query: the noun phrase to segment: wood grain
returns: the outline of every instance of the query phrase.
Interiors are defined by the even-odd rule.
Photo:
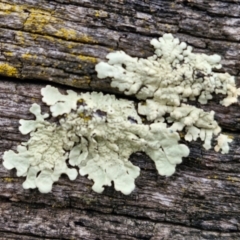
[[[63,90],[70,89],[77,91],[94,90],[117,94],[120,97],[125,97],[115,89],[110,88],[110,79],[98,80],[94,68],[96,63],[105,59],[106,54],[112,51],[123,50],[132,56],[145,57],[152,55],[154,51],[148,42],[154,37],[160,37],[163,33],[168,32],[193,46],[195,52],[216,53],[222,56],[223,69],[236,77],[239,86],[240,48],[240,6],[237,0],[208,1],[204,0],[144,0],[108,0],[54,0],[50,1],[16,0],[0,0],[0,155],[1,164],[3,151],[16,148],[19,143],[27,140],[29,136],[22,136],[18,130],[18,119],[33,119],[28,110],[32,103],[39,103],[46,112],[48,108],[41,103],[40,89],[49,83]],[[52,192],[48,194],[41,194],[36,190],[24,190],[21,185],[25,178],[17,178],[15,171],[7,171],[0,163],[0,239],[91,239],[95,240],[130,239],[154,240],[163,239],[197,239],[214,239],[219,240],[240,239],[240,160],[240,118],[239,103],[226,108],[218,104],[220,97],[216,96],[210,103],[201,107],[206,111],[215,110],[216,118],[225,133],[233,139],[230,153],[223,155],[211,150],[207,151],[203,149],[200,142],[187,143],[191,150],[190,156],[184,159],[182,164],[178,165],[176,173],[168,178],[159,176],[152,161],[145,154],[137,153],[131,156],[131,161],[141,168],[141,174],[136,181],[136,188],[131,195],[125,196],[115,191],[113,187],[107,187],[103,194],[96,194],[91,189],[92,182],[84,177],[78,177],[76,181],[70,181],[66,176],[62,176],[59,182],[55,183]]]

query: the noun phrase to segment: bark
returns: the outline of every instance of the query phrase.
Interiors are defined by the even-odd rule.
[[[29,0],[0,0],[0,130],[0,162],[4,151],[15,148],[19,143],[29,139],[18,132],[18,119],[33,119],[28,109],[33,102],[45,107],[41,102],[40,89],[49,83],[62,89],[94,90],[117,94],[124,98],[117,90],[110,87],[110,80],[98,80],[94,68],[96,63],[105,59],[107,53],[117,50],[123,50],[132,56],[145,57],[152,55],[153,50],[149,43],[152,38],[160,36],[168,31],[194,47],[194,51],[209,54],[217,53],[222,56],[223,70],[237,77],[235,81],[239,82],[240,50],[240,8],[239,1],[229,0],[214,1],[200,0],[151,1],[136,0],[132,1],[122,0],[70,0],[37,1]],[[92,182],[83,176],[72,182],[65,175],[55,184],[51,193],[42,195],[36,190],[24,190],[21,185],[24,179],[17,177],[15,171],[7,171],[0,163],[0,239],[90,239],[94,240],[117,239],[240,239],[240,233],[240,182],[239,157],[240,153],[239,142],[240,118],[239,103],[226,108],[218,104],[220,98],[216,97],[208,104],[201,107],[206,111],[216,111],[216,118],[225,133],[232,137],[231,153],[223,155],[211,150],[207,151],[203,149],[200,142],[187,143],[191,150],[190,156],[184,159],[173,176],[167,178],[159,176],[152,161],[145,154],[137,153],[131,156],[131,161],[141,168],[141,174],[136,181],[136,188],[131,195],[125,196],[115,191],[113,187],[107,187],[103,194],[97,194],[91,190]]]

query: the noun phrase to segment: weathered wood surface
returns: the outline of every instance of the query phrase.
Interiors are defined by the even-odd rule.
[[[112,91],[109,87],[109,82],[99,81],[94,73],[94,67],[97,61],[104,59],[107,53],[116,50],[125,50],[129,55],[143,57],[152,55],[153,50],[149,43],[152,38],[161,36],[165,32],[169,32],[192,45],[197,52],[218,53],[223,57],[224,66],[223,70],[235,75],[239,75],[240,58],[239,60],[240,48],[239,42],[240,38],[240,6],[237,1],[177,0],[146,1],[140,0],[131,1],[121,0],[102,1],[96,0],[63,0],[59,1],[29,0],[0,0],[0,32],[1,40],[0,71],[2,75],[24,79],[38,79],[57,82],[68,85],[87,89],[92,88],[100,90],[105,89]]]
[[[116,89],[109,88],[109,80],[98,80],[93,66],[100,60],[104,60],[105,56],[109,51],[122,50],[133,56],[145,57],[152,55],[153,50],[149,44],[150,39],[160,36],[165,32],[169,32],[192,45],[196,52],[215,53],[222,55],[223,71],[228,71],[239,80],[240,54],[240,8],[239,1],[176,0],[172,1],[134,1],[114,0],[110,1],[76,0],[35,1],[31,0],[0,0],[0,72],[1,76],[0,83],[0,161],[5,150],[13,149],[28,137],[18,134],[18,122],[20,118],[28,119],[33,117],[28,110],[33,102],[41,104],[40,89],[47,84],[43,80],[89,90],[100,90],[105,92],[118,93]],[[190,157],[185,159],[182,164],[178,165],[176,173],[171,177],[165,178],[158,175],[152,161],[141,153],[133,155],[131,159],[141,170],[141,175],[137,178],[135,191],[130,196],[125,196],[108,187],[101,195],[91,191],[91,181],[80,176],[72,183],[65,175],[54,185],[52,193],[42,195],[36,190],[23,190],[22,186],[23,178],[17,178],[14,171],[7,171],[0,164],[0,239],[91,239],[95,240],[122,239],[240,239],[240,163],[239,159],[240,153],[240,118],[239,103],[227,108],[218,105],[216,98],[203,108],[216,110],[216,118],[226,133],[234,139],[229,155],[224,155],[202,149],[200,142],[189,144],[191,151]],[[62,89],[69,88],[62,85]]]

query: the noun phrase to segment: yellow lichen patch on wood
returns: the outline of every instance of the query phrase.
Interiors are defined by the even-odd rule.
[[[0,62],[0,74],[6,76],[13,77],[17,77],[18,75],[18,70],[14,67],[9,64]]]
[[[32,58],[36,59],[37,57],[37,55],[32,55],[28,53],[24,53],[23,55],[22,53],[22,58],[27,60],[30,59],[34,59]]]
[[[76,40],[77,32],[75,30],[71,29],[62,28],[58,30],[55,33],[56,36],[63,38],[67,40]]]
[[[57,39],[51,36],[39,36],[45,40],[52,42],[55,42],[56,40]]]
[[[2,181],[9,183],[15,182],[14,181],[15,179],[14,178],[6,177],[2,179],[4,180]]]
[[[4,57],[5,56],[9,56],[10,57],[14,55],[13,52],[3,52]]]
[[[219,179],[219,176],[217,175],[211,175],[206,177],[209,179]]]
[[[24,35],[22,31],[16,31],[16,39],[19,44],[24,45],[25,41],[25,39]]]
[[[24,24],[24,28],[34,32],[42,33],[45,31],[46,31],[47,26],[50,25],[50,21],[51,19],[51,23],[58,22],[60,21],[53,17],[52,18],[51,12],[46,11],[38,9],[31,8],[29,9],[30,13],[29,16]]]
[[[43,33],[45,29],[46,31],[46,26],[50,25],[49,23],[51,19],[51,24],[57,22],[59,23],[59,18],[58,20],[54,17],[52,17],[52,13],[51,11],[43,10],[38,8],[30,7],[27,5],[22,5],[12,4],[14,5],[4,3],[0,3],[0,15],[3,14],[9,14],[17,12],[19,17],[27,20],[24,23],[24,29],[32,32]],[[27,10],[27,12],[24,11]]]
[[[31,57],[31,55],[26,53],[24,54],[22,54],[22,58],[26,59],[30,59]]]
[[[80,60],[90,62],[96,64],[97,63],[97,59],[94,57],[87,56],[83,55],[79,55],[78,57]]]
[[[73,86],[77,87],[82,85],[83,84],[89,84],[91,81],[91,77],[89,76],[84,76],[81,78],[77,79],[73,79],[72,82]]]
[[[70,50],[73,48],[78,47],[79,47],[81,43],[77,43],[69,41],[65,41],[65,39],[57,38],[62,36],[55,37],[51,36],[46,36],[46,35],[44,36],[40,35],[37,37],[39,37],[45,40],[50,42],[54,42],[62,45],[66,47]]]
[[[21,7],[17,5],[13,5],[5,3],[0,3],[0,10],[1,14],[10,14],[14,12],[17,12],[21,11],[22,8]]]
[[[85,82],[89,84],[91,81],[91,80],[90,76],[84,76],[84,80],[87,81]]]
[[[96,16],[94,17],[99,17],[100,16],[99,11],[100,10],[96,10],[94,15]]]
[[[16,32],[15,39],[19,44],[24,46],[25,45],[25,41],[29,43],[29,42],[33,42],[41,35],[27,32],[17,31]]]
[[[73,44],[67,44],[67,46],[70,50],[71,49],[73,48]]]
[[[42,31],[46,24],[48,24],[51,17],[51,14],[47,12],[44,12],[40,10],[31,10],[31,13],[30,13],[28,18],[24,25],[24,27],[26,27],[32,30],[33,29],[37,31],[38,32],[42,32]]]
[[[228,176],[226,180],[228,181],[235,182],[239,182],[240,180],[240,179],[236,177]]]
[[[68,40],[72,40],[81,42],[86,43],[96,43],[98,42],[91,37],[85,34],[80,33],[73,29],[61,28],[55,32],[54,35],[62,38]]]
[[[85,43],[96,43],[98,42],[91,37],[85,34],[84,34],[78,38],[79,41]]]
[[[105,18],[108,17],[108,13],[104,11],[100,10],[96,10],[94,16],[95,14],[95,17]]]

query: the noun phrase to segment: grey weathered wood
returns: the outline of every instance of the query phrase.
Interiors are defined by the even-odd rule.
[[[240,51],[240,8],[239,1],[230,0],[214,1],[201,0],[147,1],[136,0],[132,1],[118,0],[107,1],[81,0],[56,0],[52,1],[14,0],[0,0],[0,161],[5,150],[14,149],[22,141],[27,140],[27,136],[22,136],[18,131],[18,122],[20,118],[29,119],[33,117],[28,110],[33,102],[40,104],[46,109],[41,102],[40,89],[48,83],[54,84],[64,90],[70,87],[120,94],[117,90],[110,88],[110,81],[97,79],[94,67],[97,62],[104,59],[108,52],[122,49],[132,56],[146,57],[152,55],[153,50],[149,43],[150,39],[161,36],[165,32],[169,32],[192,45],[195,52],[214,53],[222,55],[223,71],[227,71],[236,77],[239,83]],[[224,155],[202,149],[200,142],[189,144],[192,153],[178,166],[175,174],[168,178],[158,176],[152,161],[142,153],[137,153],[130,158],[141,170],[141,175],[137,178],[135,191],[127,197],[109,187],[100,195],[91,191],[91,180],[79,176],[76,181],[71,182],[66,176],[62,176],[59,182],[54,185],[52,193],[42,195],[36,190],[24,190],[21,185],[24,179],[16,177],[15,171],[8,171],[0,165],[0,239],[146,239],[156,240],[161,239],[240,239],[240,174],[239,161],[240,151],[239,142],[240,118],[239,103],[227,108],[218,105],[218,98],[214,98],[210,103],[201,107],[206,110],[214,110],[218,121],[226,134],[230,135],[234,140],[229,154]]]

